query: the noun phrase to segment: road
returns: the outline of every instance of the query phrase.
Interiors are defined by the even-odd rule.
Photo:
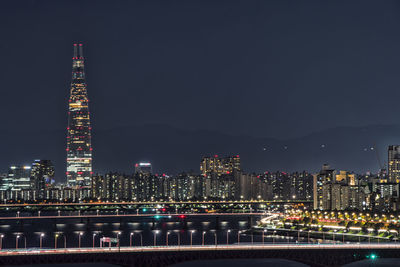
[[[301,249],[316,250],[325,249],[323,250],[352,249],[400,249],[400,243],[370,244],[366,243],[354,244],[269,244],[261,245],[263,244],[245,245],[236,244],[228,245],[197,245],[189,246],[191,245],[179,246],[156,246],[134,247],[123,247],[101,248],[97,247],[93,248],[81,248],[39,249],[0,250],[0,256],[20,255],[64,254],[69,253],[79,254],[92,253],[108,253],[112,252],[116,253],[125,252],[139,253],[160,251],[214,251],[218,250],[222,251],[227,250],[291,250]]]
[[[118,217],[152,217],[159,216],[159,218],[166,218],[174,216],[175,217],[179,217],[184,218],[190,216],[239,216],[237,215],[244,216],[263,216],[267,214],[263,212],[246,212],[242,213],[236,212],[238,213],[169,213],[143,213],[121,214],[100,214],[69,215],[65,215],[37,216],[39,215],[31,216],[18,216],[20,215],[9,217],[0,217],[0,220],[10,220],[33,219],[57,219],[80,218],[97,218]]]

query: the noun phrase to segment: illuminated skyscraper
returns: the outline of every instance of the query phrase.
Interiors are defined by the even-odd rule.
[[[89,103],[86,86],[85,77],[84,66],[83,49],[82,44],[74,44],[74,51],[72,71],[72,78],[69,103],[69,114],[67,141],[67,173],[66,171],[68,185],[77,186],[82,185],[87,186],[91,185],[92,165],[91,129],[89,107]]]
[[[398,145],[390,145],[388,148],[388,174],[389,182],[392,183],[398,183],[400,180],[400,146]]]

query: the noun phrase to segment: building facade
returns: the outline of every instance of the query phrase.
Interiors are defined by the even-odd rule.
[[[83,48],[82,44],[74,44],[74,52],[72,70],[72,78],[69,102],[68,120],[67,149],[67,170],[66,174],[67,178],[67,183],[71,186],[91,186],[92,164],[91,129],[89,107],[89,103],[85,78],[84,65]]]

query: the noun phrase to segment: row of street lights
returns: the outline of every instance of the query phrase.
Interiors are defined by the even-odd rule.
[[[62,233],[56,233],[54,240],[54,249],[57,249],[58,239],[62,235],[64,243],[64,248],[68,247],[67,246],[67,236]],[[173,233],[177,233],[178,243],[179,247],[181,244],[181,233],[178,231],[166,231],[166,246],[170,245],[169,244],[169,236]],[[143,238],[142,233],[135,232],[131,232],[129,237],[130,239],[129,246],[133,246],[133,242],[135,234],[139,234],[140,238],[140,245],[143,246]],[[153,245],[157,247],[157,236],[160,232],[160,230],[154,230],[153,233]],[[40,236],[39,245],[40,249],[44,248],[43,247],[43,241],[45,234],[40,232],[39,238]],[[81,247],[82,236],[85,234],[82,232],[78,232],[78,248],[82,248]],[[226,232],[226,244],[229,245],[229,240],[231,229],[227,229]],[[190,230],[190,246],[193,246],[193,234],[197,231],[193,230]],[[92,233],[92,247],[95,248],[95,238],[100,233]],[[214,234],[214,243],[216,247],[218,243],[217,236],[217,231],[209,231]],[[203,230],[201,243],[204,247],[205,243],[205,236],[208,232]],[[122,233],[120,231],[116,233],[117,241],[117,246],[120,247],[120,243],[119,238]],[[237,243],[240,244],[240,237],[243,231],[237,231]],[[0,250],[3,246],[3,240],[4,236],[2,233],[0,236]],[[16,237],[16,249],[18,249],[18,241],[22,235],[18,234]],[[266,229],[262,233],[262,242],[264,245]],[[253,233],[251,233],[251,243],[254,243]],[[25,241],[25,249],[26,247],[26,238],[27,237],[23,236]]]

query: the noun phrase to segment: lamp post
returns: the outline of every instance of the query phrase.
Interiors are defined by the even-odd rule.
[[[84,234],[81,232],[79,232],[78,239],[79,242],[78,243],[79,248],[81,248],[81,236]]]
[[[215,246],[217,246],[217,234],[218,233],[214,232],[215,242]]]
[[[202,233],[202,246],[204,246],[204,237],[206,232],[204,230]]]
[[[168,240],[170,232],[168,231],[167,230],[166,237],[166,246],[168,246]]]
[[[181,240],[180,235],[181,237],[179,230],[178,233],[178,245],[179,247],[181,245],[180,238]]]
[[[120,230],[118,233],[117,231],[117,244],[118,248],[120,248],[120,244],[119,235],[121,235],[121,234]]]
[[[300,232],[302,232],[302,230],[298,230],[298,237],[297,242],[300,243]]]
[[[99,216],[99,210],[97,208],[96,212],[96,216]]]
[[[3,246],[2,245],[4,236],[2,233],[0,236],[0,250],[1,250]]]
[[[276,231],[273,231],[273,244],[275,244],[275,235]]]
[[[156,238],[159,231],[157,230],[153,232],[154,238],[154,246],[156,246]]]
[[[190,246],[192,246],[192,237],[194,230],[191,230],[190,233]]]
[[[119,216],[119,209],[116,209],[116,215]]]
[[[240,237],[241,231],[238,231],[237,236],[237,240],[239,246],[240,244]]]
[[[64,249],[68,248],[67,247],[66,239],[66,235],[65,234],[63,235],[64,241]]]
[[[306,242],[310,243],[310,229],[308,232],[308,241]]]
[[[41,211],[39,209],[38,213],[38,217],[40,217],[40,215]]]
[[[262,233],[262,243],[264,246],[265,240],[265,234],[267,230],[264,229]]]
[[[18,249],[18,241],[20,237],[18,234],[16,237],[16,249]]]
[[[60,210],[56,211],[58,212],[58,216],[60,216]]]
[[[55,234],[55,239],[54,243],[55,241],[54,245],[54,249],[57,249],[57,242],[58,234]]]
[[[20,217],[20,211],[17,211],[17,217]]]
[[[227,234],[227,245],[229,245],[229,234],[231,231],[232,230],[228,229],[227,232],[226,236]]]
[[[96,233],[93,233],[92,240],[92,246],[94,249],[95,245],[95,239]]]
[[[132,247],[132,239],[134,235],[134,232],[131,232],[130,235],[130,247]]]
[[[42,249],[42,240],[44,236],[44,233],[41,233],[40,236],[40,249]]]

